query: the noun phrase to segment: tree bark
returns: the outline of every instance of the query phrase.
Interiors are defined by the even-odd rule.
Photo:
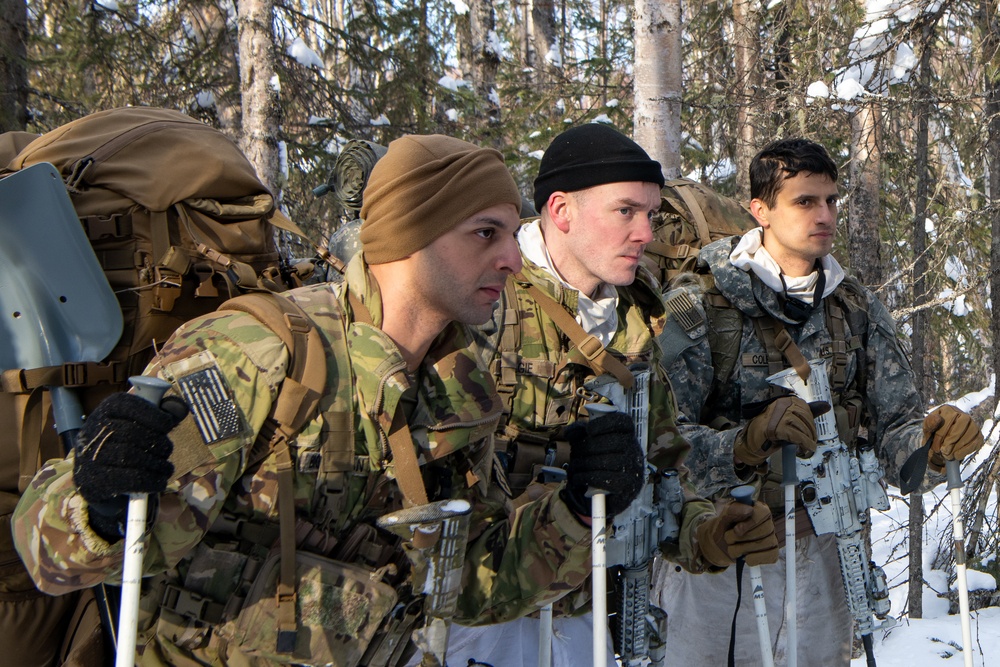
[[[756,134],[760,104],[759,98],[760,78],[758,63],[760,55],[759,22],[759,15],[754,9],[754,3],[750,0],[733,0],[733,14],[734,28],[733,35],[734,45],[737,107],[735,132],[736,138],[735,154],[736,170],[736,184],[738,197],[749,198],[749,164],[759,148]]]
[[[911,362],[918,392],[926,400],[927,393],[925,385],[929,374],[925,371],[926,343],[928,312],[918,308],[927,301],[927,276],[928,272],[926,218],[930,172],[928,168],[928,117],[930,109],[930,71],[934,31],[932,25],[924,25],[922,32],[922,49],[916,90],[917,100],[915,107],[916,123],[915,153],[914,157],[916,178],[914,201],[914,217],[912,230],[913,262],[912,277],[913,305],[919,309],[913,313],[911,342],[912,348]],[[911,618],[922,618],[923,577],[922,572],[923,554],[922,550],[924,515],[922,494],[914,493],[910,497],[909,518],[909,555],[908,610]]]
[[[275,66],[273,21],[274,9],[272,0],[237,0],[239,36],[240,74],[242,97],[242,149],[256,169],[259,177],[278,200],[283,180],[281,173],[278,137],[280,125],[279,93]]]
[[[993,304],[1000,304],[1000,20],[997,0],[980,0],[980,19],[983,38],[984,82],[986,101],[985,108],[987,128],[986,148],[984,152],[987,172],[987,189],[986,196],[992,231],[992,239],[990,247],[990,296]],[[1000,380],[1000,308],[994,307],[991,314],[992,354],[993,374]],[[995,399],[1000,401],[1000,392],[995,392]]]
[[[879,224],[881,220],[880,201],[880,153],[878,134],[882,106],[876,101],[868,100],[860,103],[851,117],[851,141],[850,188],[848,226],[848,242],[850,265],[854,274],[866,286],[876,288],[881,285],[882,275],[879,235]]]
[[[635,74],[634,83],[634,138],[655,160],[659,161],[667,178],[678,178],[681,170],[680,144],[681,140],[682,59],[681,42],[681,8],[679,0],[635,0],[634,29]]]
[[[27,122],[27,103],[28,99],[27,60],[26,42],[27,34],[27,0],[0,0],[0,132],[25,130]]]
[[[470,18],[473,71],[473,77],[480,106],[477,110],[477,114],[486,124],[486,134],[489,144],[498,149],[502,144],[502,139],[498,134],[501,112],[499,96],[496,87],[496,78],[500,62],[500,57],[490,40],[490,36],[496,29],[496,17],[492,3],[481,0],[474,0],[470,5]]]

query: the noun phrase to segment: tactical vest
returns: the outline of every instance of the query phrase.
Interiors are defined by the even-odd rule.
[[[587,399],[584,384],[596,375],[610,373],[626,386],[633,380],[625,365],[639,361],[651,361],[655,348],[655,338],[663,328],[663,310],[653,276],[641,268],[636,280],[631,286],[618,288],[620,325],[608,350],[595,336],[587,334],[568,310],[521,274],[508,279],[500,304],[499,337],[490,367],[504,405],[504,414],[496,439],[497,451],[508,472],[508,479],[513,497],[517,498],[538,475],[543,467],[560,467],[569,460],[569,446],[562,436],[563,428],[581,415]],[[624,332],[644,332],[622,350],[617,348]]]
[[[863,289],[854,277],[846,276],[839,286],[823,302],[826,328],[832,338],[829,372],[834,411],[840,436],[846,445],[853,450],[857,443],[860,428],[867,425],[861,393],[866,385],[867,367],[865,354],[869,328],[867,304]],[[703,303],[707,321],[701,319],[688,293],[677,290],[665,299],[667,311],[689,334],[707,324],[707,337],[711,351],[714,378],[706,406],[716,405],[730,383],[738,361],[748,365],[746,359],[741,359],[741,349],[744,314],[723,295],[716,285],[711,273],[697,273],[704,291]],[[756,337],[764,345],[768,376],[791,367],[805,373],[809,364],[781,321],[768,315],[752,319]],[[783,501],[780,468],[773,465],[769,469],[762,490],[762,499],[774,508],[780,508]],[[724,415],[716,415],[707,422],[710,427],[720,429],[732,428],[738,425]],[[855,356],[857,371],[849,381],[847,372],[851,354]],[[771,398],[783,395],[784,391],[776,386],[772,388]]]
[[[354,585],[358,599],[366,598],[371,618],[360,619],[355,633],[340,637],[335,665],[384,666],[400,665],[413,650],[407,639],[421,614],[421,598],[404,585],[411,569],[399,539],[375,529],[368,520],[402,504],[396,484],[379,471],[381,462],[356,453],[355,415],[357,410],[352,381],[335,381],[336,393],[326,395],[328,366],[335,357],[338,378],[353,378],[346,332],[349,320],[338,306],[325,309],[322,330],[296,302],[281,295],[253,294],[230,300],[220,310],[245,312],[259,320],[282,339],[289,352],[289,367],[267,419],[247,457],[246,470],[251,471],[273,455],[278,465],[278,522],[256,521],[223,511],[185,566],[183,581],[170,574],[158,576],[144,593],[143,609],[158,613],[155,626],[147,627],[146,634],[154,633],[189,651],[211,643],[223,655],[227,644],[245,649],[263,635],[293,632],[306,624],[296,578],[316,562],[315,556],[344,565],[345,576],[356,570],[364,576]],[[316,491],[309,519],[295,515],[295,471],[316,475]],[[323,416],[318,448],[294,455],[290,444],[319,413]],[[419,484],[427,503],[420,470],[414,458],[414,466],[397,466],[396,481],[405,496],[407,485]],[[408,427],[390,433],[390,445],[397,461],[407,449],[413,457],[413,442]],[[276,571],[271,579],[278,595],[255,599],[255,589],[269,565]],[[365,307],[348,291],[348,296],[356,321],[371,323]],[[467,461],[463,473],[485,475],[482,461]],[[269,609],[254,618],[240,612],[252,604]],[[322,602],[345,608],[353,604],[347,599]]]

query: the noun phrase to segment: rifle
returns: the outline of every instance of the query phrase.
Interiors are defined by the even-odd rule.
[[[412,548],[406,550],[413,567],[414,591],[424,594],[423,613],[425,617],[425,624],[413,632],[414,641],[423,654],[421,665],[427,667],[446,667],[446,655],[451,622],[461,588],[461,577],[468,540],[471,505],[467,500],[456,499],[433,502],[402,509],[379,517],[376,522],[379,527],[390,531],[408,541]]]
[[[871,448],[860,448],[856,457],[839,437],[833,410],[815,418],[818,443],[816,452],[808,459],[796,458],[797,475],[800,482],[800,494],[816,534],[835,534],[848,607],[857,625],[857,635],[863,640],[869,665],[874,665],[872,633],[880,629],[888,629],[896,625],[896,620],[888,615],[890,604],[884,571],[868,558],[862,534],[865,525],[869,520],[869,509],[889,510],[888,496],[882,482],[883,470]],[[833,405],[827,370],[827,359],[816,359],[809,362],[810,372],[806,379],[801,378],[794,369],[788,369],[766,378],[773,384],[789,389],[797,396],[807,402],[822,401]],[[794,545],[786,545],[790,558],[794,558]]]
[[[677,471],[673,469],[658,471],[647,464],[646,482],[641,492],[626,510],[611,519],[606,541],[606,558],[615,592],[615,615],[614,630],[615,650],[624,666],[633,667],[643,664],[646,658],[653,667],[664,664],[667,613],[649,603],[650,577],[649,565],[663,542],[676,541],[679,534],[679,516],[684,502]],[[587,383],[585,389],[608,400],[614,408],[629,415],[633,420],[636,438],[645,457],[648,451],[649,385],[651,370],[648,364],[639,363],[628,366],[636,381],[628,391],[611,375],[602,375]],[[600,404],[590,404],[586,407],[596,418]]]

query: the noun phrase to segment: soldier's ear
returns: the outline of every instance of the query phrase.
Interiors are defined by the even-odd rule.
[[[760,226],[766,229],[769,225],[768,218],[769,210],[766,204],[761,199],[755,198],[750,201],[750,211]]]
[[[568,193],[557,191],[551,194],[546,205],[548,216],[552,221],[555,227],[564,233],[568,233],[573,214],[573,209],[574,203]]]

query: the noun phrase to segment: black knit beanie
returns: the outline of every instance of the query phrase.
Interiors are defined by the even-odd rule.
[[[534,182],[534,202],[537,211],[542,211],[552,193],[558,191],[573,192],[608,183],[623,182],[646,182],[655,183],[662,188],[665,183],[660,164],[652,159],[640,146],[620,132],[605,124],[590,123],[566,130],[555,138],[546,150],[542,158],[538,175]]]

